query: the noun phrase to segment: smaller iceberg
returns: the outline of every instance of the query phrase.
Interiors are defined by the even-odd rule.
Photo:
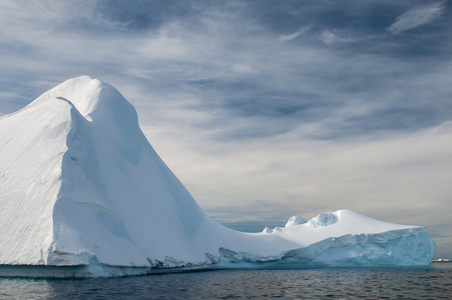
[[[349,267],[404,266],[429,266],[434,253],[435,245],[425,227],[392,224],[367,217],[350,210],[345,209],[339,211],[322,213],[306,222],[303,218],[295,216],[290,218],[285,226],[272,229],[266,228],[260,235],[276,236],[298,244],[303,247],[286,251],[276,260],[267,259],[267,265],[283,267],[287,266],[296,267]]]

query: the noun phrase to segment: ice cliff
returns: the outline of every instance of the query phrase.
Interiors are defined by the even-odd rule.
[[[135,109],[113,86],[83,75],[67,81],[48,91],[24,108],[0,119],[0,275],[17,276],[51,276],[55,277],[104,276],[142,274],[176,268],[217,268],[241,266],[273,266],[296,267],[323,266],[406,266],[430,264],[435,246],[424,227],[391,224],[369,218],[349,210],[321,214],[306,222],[302,217],[292,217],[286,225],[254,234],[238,232],[225,227],[208,217],[181,183],[159,157],[140,130]]]

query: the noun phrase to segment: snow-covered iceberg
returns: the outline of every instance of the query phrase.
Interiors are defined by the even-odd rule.
[[[87,76],[82,76],[67,81],[48,91],[24,108],[0,119],[0,275],[15,276],[52,276],[56,277],[109,276],[152,273],[183,268],[226,268],[239,266],[294,267],[325,266],[409,266],[430,264],[435,246],[429,234],[424,227],[391,224],[369,218],[349,210],[321,214],[306,222],[302,217],[292,217],[284,227],[267,228],[261,233],[242,233],[227,228],[208,217],[181,183],[158,156],[139,128],[137,115],[133,106],[112,86]]]

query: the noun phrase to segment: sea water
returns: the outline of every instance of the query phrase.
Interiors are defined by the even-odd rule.
[[[113,278],[71,279],[46,279],[0,278],[0,299],[233,299],[237,298],[248,299],[353,299],[357,298],[366,299],[450,299],[452,295],[452,263],[443,263],[424,268],[334,268],[283,270],[222,270],[198,272],[179,273]]]

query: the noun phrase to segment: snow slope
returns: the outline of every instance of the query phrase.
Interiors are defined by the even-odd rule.
[[[384,223],[347,210],[322,214],[306,222],[301,217],[293,217],[284,228],[267,229],[257,234],[241,233],[222,226],[207,216],[180,182],[159,157],[140,130],[136,110],[113,86],[87,76],[81,76],[67,81],[45,93],[23,109],[0,119],[0,275],[29,276],[103,276],[141,274],[174,267],[233,267],[248,262],[290,266],[320,266],[429,265],[435,246],[425,228]]]

